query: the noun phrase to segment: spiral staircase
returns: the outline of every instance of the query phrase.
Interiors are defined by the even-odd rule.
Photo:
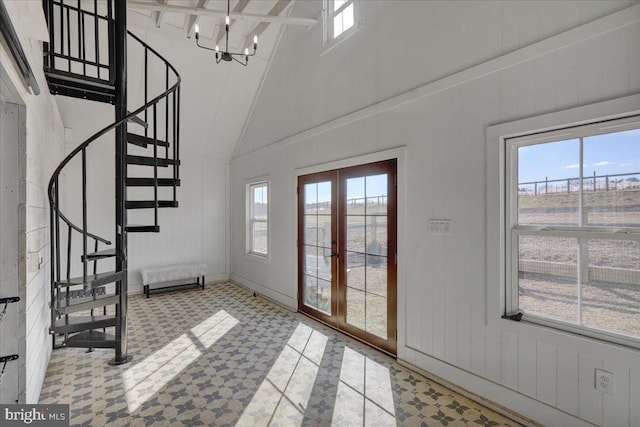
[[[177,188],[180,184],[179,138],[180,124],[180,76],[172,65],[156,51],[126,28],[126,0],[42,0],[49,31],[49,42],[44,44],[44,70],[51,93],[114,105],[114,121],[98,131],[71,151],[55,170],[49,182],[51,269],[51,332],[54,347],[111,348],[116,352],[111,364],[122,364],[130,360],[127,350],[127,239],[129,233],[156,233],[160,231],[158,209],[178,207]],[[128,87],[134,87],[142,105],[128,109]],[[142,219],[142,224],[130,224],[128,218],[130,210],[136,210],[135,216]],[[141,69],[127,70],[128,59],[135,59]],[[128,85],[128,75],[137,77],[136,85]]]

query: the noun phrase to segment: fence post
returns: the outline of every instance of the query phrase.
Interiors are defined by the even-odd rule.
[[[605,190],[608,191],[609,191],[609,176],[607,176],[609,175],[605,176],[605,184],[606,182]]]
[[[548,194],[548,177],[545,177],[545,194]]]
[[[567,193],[570,194],[570,179],[567,179]]]
[[[596,189],[596,173],[594,170],[593,175],[593,190],[595,193]]]
[[[534,185],[534,195],[537,195],[537,182],[535,182]]]

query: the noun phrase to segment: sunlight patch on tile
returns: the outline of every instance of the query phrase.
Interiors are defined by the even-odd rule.
[[[154,395],[186,367],[202,354],[197,347],[187,335],[183,334],[179,337],[134,367],[124,372],[123,376],[129,413],[133,414],[141,405]]]
[[[209,348],[235,326],[240,322],[224,310],[220,310],[215,314],[190,330],[205,348]]]
[[[171,381],[177,375],[202,354],[192,337],[185,333],[180,336],[132,367],[123,372],[122,377],[126,395],[126,399],[129,413],[133,414],[137,409]],[[223,310],[221,310],[190,330],[191,332],[204,347],[208,348],[235,326],[239,321]]]
[[[389,370],[371,359],[345,346],[344,349],[339,382],[337,390],[332,421],[332,426],[367,426],[371,425],[384,426],[395,426],[396,422],[393,395]]]
[[[235,426],[300,426],[315,383],[319,368],[328,340],[327,336],[305,325],[299,323],[294,332],[280,354],[256,393]]]

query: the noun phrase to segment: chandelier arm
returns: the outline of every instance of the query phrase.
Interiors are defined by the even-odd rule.
[[[254,53],[245,54],[243,51],[242,53],[238,52],[226,52],[231,55],[244,56],[254,56],[256,55],[256,51],[252,52]]]
[[[246,65],[248,64],[241,61],[234,56],[233,56],[234,54],[231,55],[232,59],[244,66],[248,66]]]
[[[204,49],[212,51],[217,52],[216,50],[205,46],[201,45],[197,39],[196,41],[196,45],[201,48]]]

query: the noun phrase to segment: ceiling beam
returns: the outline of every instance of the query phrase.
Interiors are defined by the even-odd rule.
[[[195,26],[199,21],[201,17],[201,15],[187,15],[188,24],[187,25],[187,38],[191,38],[194,32]],[[206,6],[209,0],[198,0],[198,4],[197,2],[196,8],[206,8]]]
[[[155,23],[157,28],[160,28],[165,12],[160,10],[158,10],[154,12],[155,18]],[[162,5],[166,4],[167,0],[158,0],[157,5]]]
[[[275,16],[279,16],[284,10],[291,2],[291,0],[279,0],[268,13],[268,15]],[[259,22],[250,34],[255,35],[259,37],[268,27],[271,24],[267,22]],[[253,38],[248,36],[245,43],[245,47],[248,48],[253,42]]]
[[[233,9],[233,12],[239,13],[243,12],[246,7],[250,1],[251,0],[239,0],[236,4]],[[224,37],[225,33],[224,27],[221,25],[219,27],[217,36],[215,38],[215,43],[219,43],[222,38]],[[234,25],[235,20],[236,19],[232,20],[231,19],[230,26]]]
[[[162,5],[155,3],[150,3],[133,0],[128,2],[128,7],[133,9],[146,10],[163,11],[169,13],[178,13],[195,15],[200,16],[210,16],[225,17],[228,11],[220,10],[215,10],[203,8],[172,5],[166,4]],[[243,13],[231,12],[229,17],[236,20],[242,20],[250,22],[266,22],[309,27],[310,28],[318,24],[318,20],[316,19],[289,17],[265,15],[252,13]]]

